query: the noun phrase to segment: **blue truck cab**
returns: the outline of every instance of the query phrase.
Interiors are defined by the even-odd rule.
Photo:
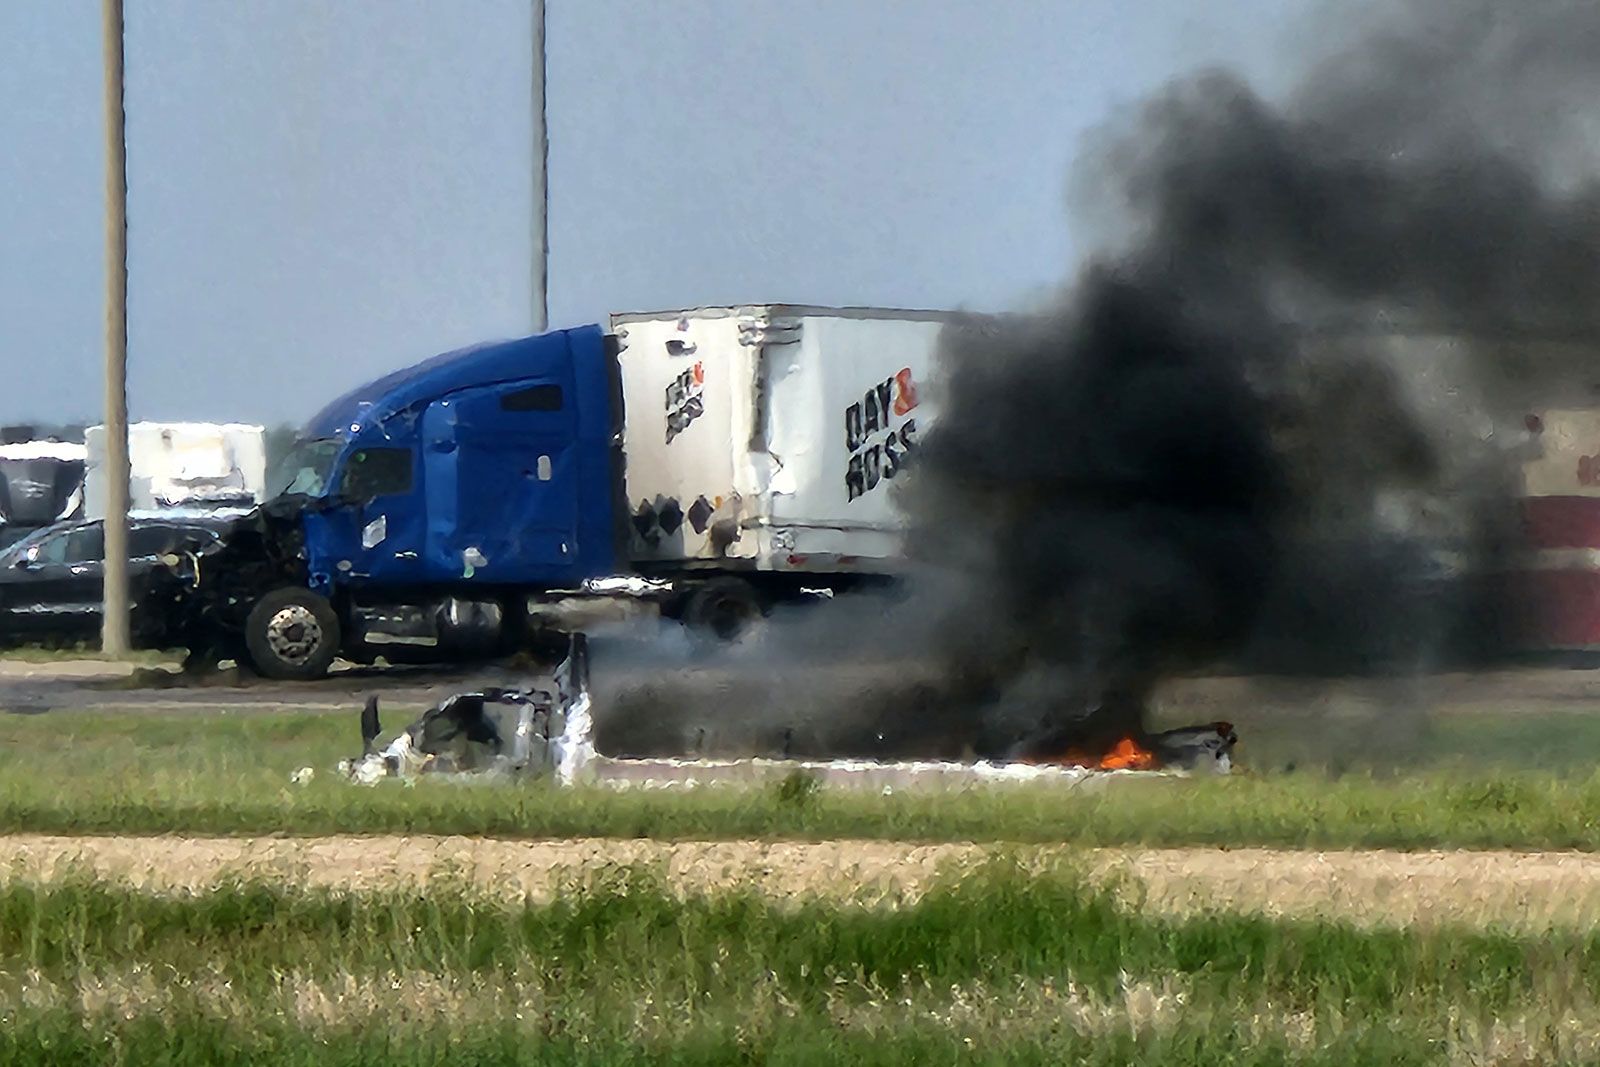
[[[453,351],[377,379],[332,401],[310,421],[301,440],[277,467],[269,490],[297,530],[297,574],[253,591],[243,622],[243,650],[258,670],[273,677],[317,677],[340,652],[356,660],[434,657],[454,647],[490,648],[514,638],[528,593],[577,585],[618,571],[626,511],[621,501],[621,395],[614,340],[594,325]]]

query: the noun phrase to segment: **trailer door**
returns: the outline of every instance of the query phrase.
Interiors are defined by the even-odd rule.
[[[442,580],[468,580],[492,584],[538,584],[565,581],[576,564],[577,448],[575,410],[564,384],[552,378],[521,380],[465,389],[435,402],[426,409],[423,426],[428,525],[426,536],[429,571]]]

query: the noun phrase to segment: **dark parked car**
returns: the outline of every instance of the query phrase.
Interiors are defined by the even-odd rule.
[[[63,522],[39,530],[0,553],[0,643],[11,645],[92,642],[99,638],[102,617],[104,532],[100,521]],[[170,515],[130,517],[129,533],[132,633],[135,646],[156,649],[183,645],[182,624],[186,590],[192,587],[193,571],[184,564],[190,556],[215,543],[232,518],[223,515],[178,513]]]

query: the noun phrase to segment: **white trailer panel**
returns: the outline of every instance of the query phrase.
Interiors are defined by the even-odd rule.
[[[263,426],[237,424],[139,422],[129,426],[130,510],[149,511],[180,507],[246,505],[260,502],[265,492],[265,443]],[[105,427],[93,426],[86,431],[87,459],[85,486],[86,516],[93,519],[105,517]]]
[[[883,571],[899,553],[902,518],[893,493],[934,414],[929,392],[942,327],[957,316],[950,313],[763,305],[613,316],[610,324],[619,337],[624,400],[627,499],[634,516],[634,557],[643,564],[729,565],[802,572]]]

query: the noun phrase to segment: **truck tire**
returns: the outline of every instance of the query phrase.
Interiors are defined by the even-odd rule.
[[[688,594],[681,613],[682,622],[692,630],[729,642],[738,640],[748,634],[765,615],[766,607],[763,599],[749,582],[733,577],[719,577],[694,587]]]
[[[341,634],[338,616],[326,598],[304,588],[286,587],[269,592],[254,606],[246,620],[245,635],[247,649],[252,665],[264,677],[283,680],[305,680],[324,677],[340,647]]]

